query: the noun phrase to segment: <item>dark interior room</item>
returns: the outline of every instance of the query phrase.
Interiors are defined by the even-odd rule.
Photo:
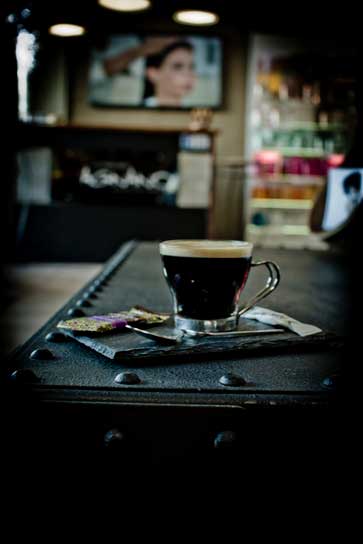
[[[35,473],[42,473],[42,458],[62,470],[70,461],[79,468],[87,459],[94,467],[127,465],[131,471],[219,470],[228,478],[243,467],[257,466],[267,478],[278,470],[281,477],[299,463],[299,478],[326,475],[345,467],[337,447],[354,439],[344,414],[346,386],[356,371],[361,301],[358,266],[363,207],[363,63],[358,14],[349,4],[337,11],[313,2],[297,6],[251,4],[223,1],[102,0],[49,2],[16,0],[1,2],[0,19],[3,60],[3,109],[1,227],[3,233],[1,283],[2,438],[9,447],[4,470],[32,461]]]

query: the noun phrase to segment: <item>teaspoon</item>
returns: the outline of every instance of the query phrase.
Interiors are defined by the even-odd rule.
[[[179,332],[175,335],[171,336],[150,331],[151,330],[140,329],[136,327],[126,324],[124,327],[142,336],[153,340],[162,344],[170,345],[171,344],[177,344],[181,342],[184,336],[184,332]]]
[[[247,335],[270,334],[282,332],[285,332],[285,330],[281,328],[277,328],[273,329],[261,329],[253,331],[249,330],[243,330],[220,332],[195,331],[185,329],[183,332],[192,337],[201,337],[206,336],[219,337],[223,338],[224,337],[235,337]]]
[[[153,340],[162,344],[171,345],[180,343],[185,336],[194,337],[203,337],[207,336],[225,338],[249,335],[270,334],[274,333],[285,332],[284,329],[279,328],[271,329],[262,329],[254,331],[246,330],[242,331],[238,330],[237,331],[215,332],[203,332],[187,330],[187,329],[179,331],[174,335],[170,335],[162,334],[143,329],[138,328],[128,324],[124,327],[142,336]]]

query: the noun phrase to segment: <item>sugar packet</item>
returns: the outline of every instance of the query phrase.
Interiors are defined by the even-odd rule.
[[[243,314],[242,318],[252,319],[270,325],[278,325],[290,330],[300,336],[307,336],[315,334],[323,331],[319,327],[301,322],[284,314],[265,308],[256,306]]]

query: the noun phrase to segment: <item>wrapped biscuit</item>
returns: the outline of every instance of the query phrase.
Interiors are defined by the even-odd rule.
[[[128,311],[112,312],[107,314],[76,318],[60,321],[57,325],[58,328],[70,330],[75,333],[94,334],[103,334],[118,330],[124,329],[127,324],[139,324],[150,325],[163,323],[169,316],[166,314],[157,314],[146,310],[140,307],[135,307]]]

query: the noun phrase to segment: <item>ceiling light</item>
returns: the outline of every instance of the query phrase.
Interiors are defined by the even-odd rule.
[[[66,37],[79,36],[85,33],[85,29],[81,26],[72,24],[58,24],[51,26],[49,29],[49,33],[57,36]]]
[[[98,3],[102,6],[106,8],[118,11],[126,12],[141,11],[149,8],[151,4],[150,0],[98,0]]]
[[[188,10],[182,10],[174,13],[173,18],[176,22],[183,24],[190,25],[205,26],[217,24],[219,20],[219,16],[214,13],[206,11]]]

